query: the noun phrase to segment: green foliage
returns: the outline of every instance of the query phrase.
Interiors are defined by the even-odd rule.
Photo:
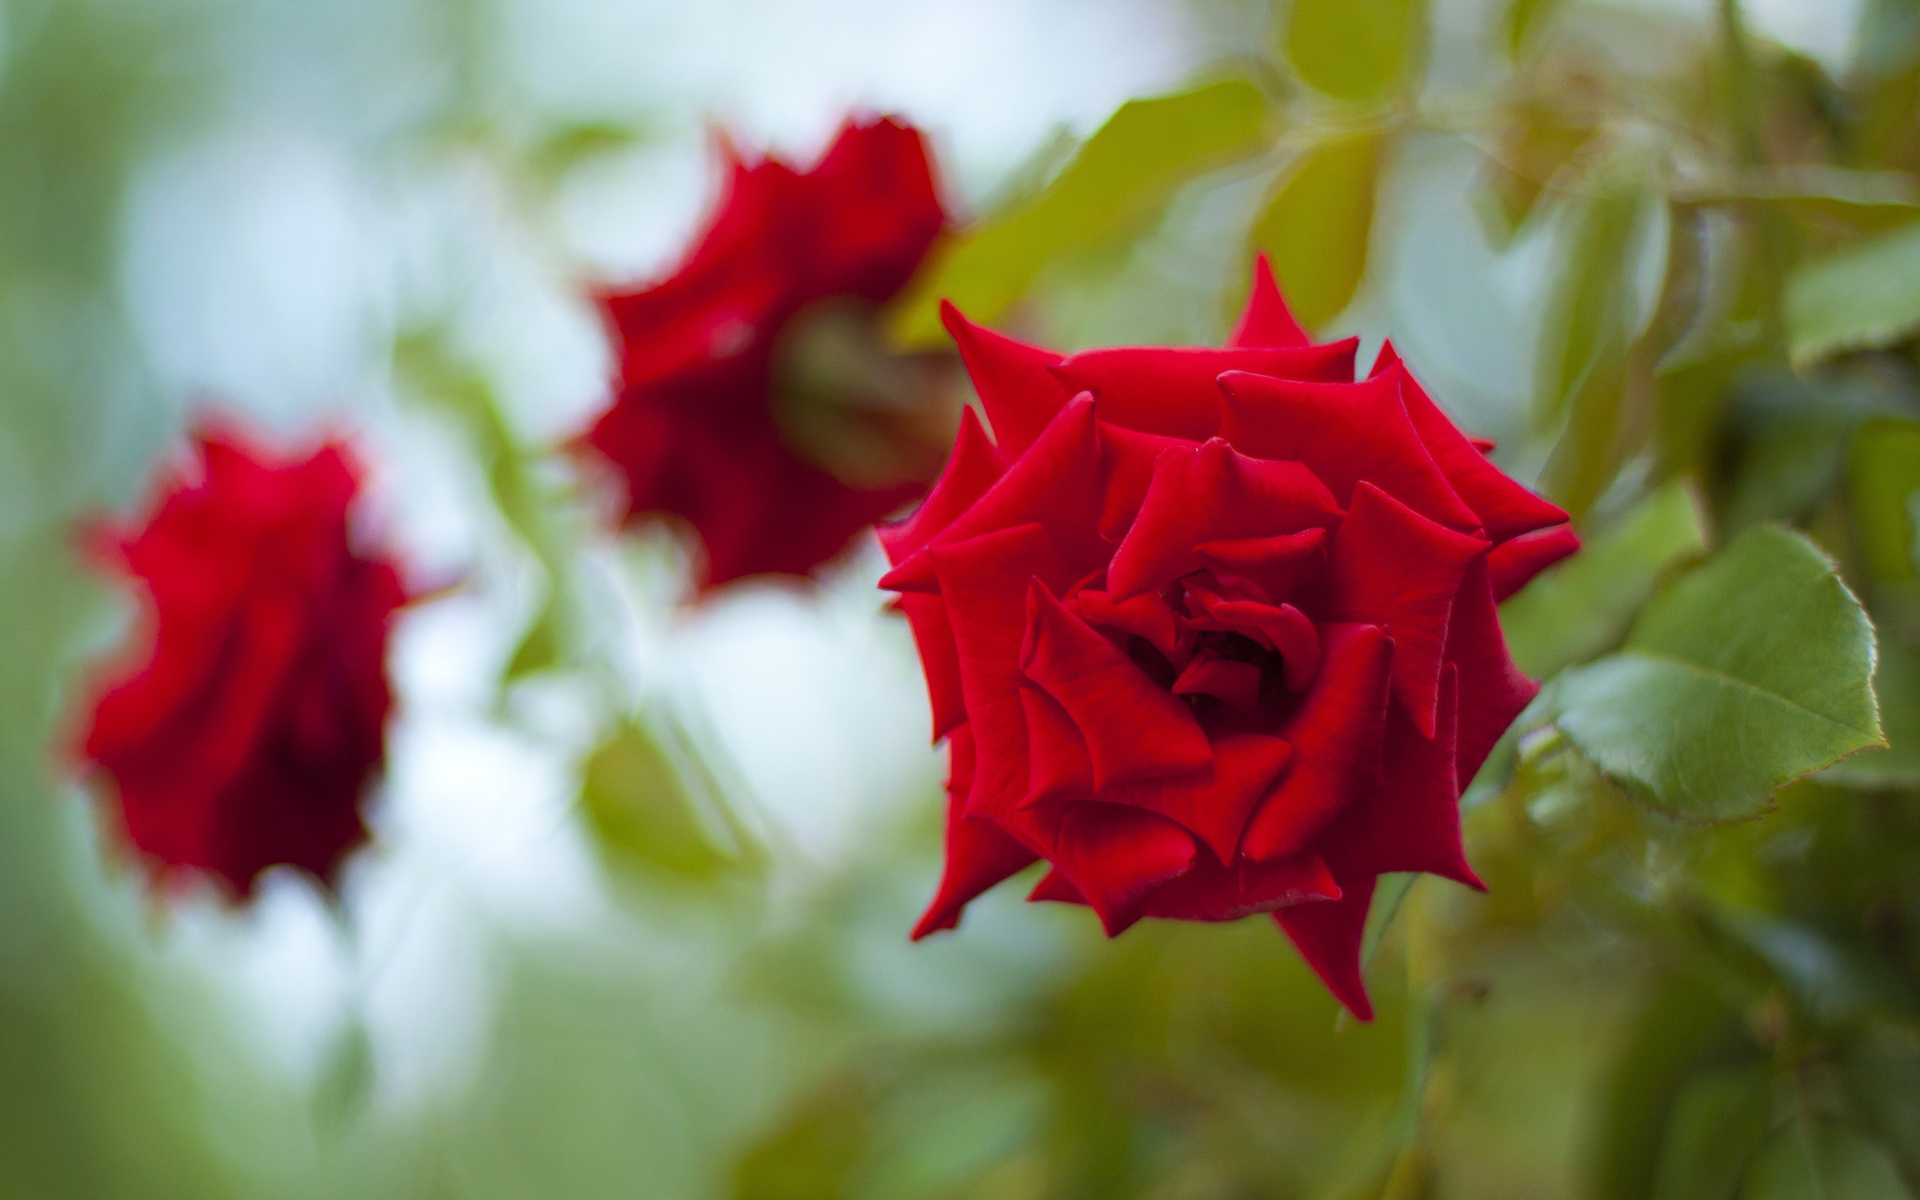
[[[1589,541],[1578,555],[1548,570],[1500,607],[1501,623],[1516,663],[1531,677],[1547,678],[1566,666],[1586,661],[1616,644],[1663,576],[1707,552],[1707,532],[1697,496],[1689,485],[1676,481],[1644,499],[1604,534]]]
[[[1802,537],[1770,526],[1750,531],[1650,605],[1636,621],[1622,650],[1560,678],[1553,719],[1577,749],[1651,805],[1686,819],[1711,821],[1743,818],[1762,812],[1780,786],[1883,739],[1870,683],[1874,660],[1873,626],[1824,556]]]
[[[1903,340],[1920,327],[1920,226],[1909,225],[1799,265],[1787,283],[1786,308],[1790,356],[1796,364],[1809,364],[1844,351],[1886,346]]]
[[[1296,318],[1309,330],[1321,327],[1347,307],[1360,287],[1366,268],[1377,189],[1387,141],[1377,133],[1333,137],[1310,146],[1290,165],[1251,228],[1252,247],[1267,254]]]
[[[990,215],[940,248],[892,310],[891,331],[896,342],[910,349],[946,345],[938,314],[939,300],[949,299],[976,322],[992,322],[1018,300],[1041,269],[1057,259],[1098,246],[1125,231],[1165,201],[1178,186],[1208,170],[1259,150],[1270,113],[1261,90],[1245,80],[1225,79],[1176,94],[1124,103],[1086,142],[1040,195],[1004,213]]]
[[[1859,531],[1864,562],[1873,579],[1894,582],[1910,580],[1915,576],[1914,550],[1916,531],[1910,500],[1920,489],[1920,422],[1882,418],[1864,424],[1855,435],[1849,472],[1852,512]]]
[[[1741,1189],[1742,1200],[1906,1200],[1910,1195],[1886,1153],[1878,1145],[1842,1125],[1826,1120],[1796,1120],[1776,1134],[1749,1169]]]
[[[706,884],[755,860],[757,848],[735,819],[709,777],[700,774],[699,759],[677,722],[661,717],[649,722],[626,720],[586,758],[579,798],[589,830],[617,865],[659,879],[682,884]]]
[[[1652,1200],[1726,1200],[1735,1195],[1747,1166],[1767,1136],[1772,1114],[1771,1073],[1758,1064],[1703,1072],[1689,1078],[1673,1099],[1655,1177]]]
[[[1615,163],[1568,216],[1567,247],[1554,284],[1536,373],[1536,420],[1540,429],[1562,429],[1543,475],[1541,488],[1578,519],[1584,516],[1610,484],[1626,458],[1631,378],[1629,356],[1643,320],[1636,285],[1648,238],[1658,238],[1667,210],[1647,188],[1643,167],[1626,161]]]
[[[1303,81],[1315,89],[1338,100],[1361,101],[1378,98],[1406,82],[1421,52],[1426,13],[1425,0],[1292,0],[1286,22],[1285,57]]]
[[[573,549],[565,535],[554,500],[541,485],[534,460],[512,431],[493,387],[485,376],[458,358],[444,329],[425,329],[398,337],[393,352],[396,373],[417,397],[453,416],[469,439],[499,514],[541,567],[546,594],[507,662],[503,678],[508,682],[562,666],[573,651],[572,598]]]
[[[1504,47],[1510,57],[1519,58],[1542,37],[1562,4],[1562,0],[1510,0],[1503,23]]]

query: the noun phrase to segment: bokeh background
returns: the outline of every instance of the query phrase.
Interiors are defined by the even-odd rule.
[[[605,403],[610,356],[586,289],[668,269],[713,199],[715,131],[808,161],[851,107],[903,113],[931,133],[951,209],[966,219],[1028,209],[1121,103],[1220,78],[1253,81],[1275,109],[1259,152],[1120,173],[1089,212],[1060,210],[1005,322],[1058,346],[1217,341],[1263,236],[1320,332],[1391,338],[1432,392],[1521,479],[1540,479],[1645,584],[1597,617],[1563,595],[1508,614],[1510,636],[1547,672],[1608,647],[1661,571],[1763,518],[1811,524],[1889,629],[1912,599],[1848,522],[1861,425],[1915,420],[1908,324],[1825,372],[1791,369],[1777,300],[1794,266],[1916,218],[1916,8],[1891,0],[1360,2],[1375,57],[1315,66],[1285,0],[708,0],[0,0],[0,1195],[11,1197],[1216,1197],[1903,1196],[1920,1184],[1920,830],[1912,755],[1796,787],[1764,818],[1717,830],[1647,816],[1565,763],[1470,795],[1469,846],[1491,895],[1424,880],[1375,940],[1376,1023],[1347,1022],[1270,924],[1139,928],[1109,943],[1085,911],[1021,905],[1013,885],[977,904],[960,932],[910,947],[905,936],[937,876],[941,770],[906,626],[884,612],[879,549],[863,539],[811,588],[750,582],[685,605],[688,548],[671,528],[613,537],[572,499],[553,451]],[[401,618],[392,665],[398,701],[372,847],[353,860],[338,898],[283,870],[243,909],[208,891],[154,899],[67,754],[81,669],[126,633],[136,601],[79,566],[72,523],[104,508],[133,512],[190,417],[212,408],[290,439],[342,431],[358,444],[374,485],[363,515],[424,587],[455,586]],[[1621,380],[1598,428],[1582,392],[1567,342],[1618,337]],[[1690,360],[1651,347],[1688,260]],[[1374,157],[1309,160],[1326,135],[1391,130]]]

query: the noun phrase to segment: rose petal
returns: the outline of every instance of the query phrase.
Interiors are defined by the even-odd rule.
[[[1467,439],[1408,373],[1401,382],[1401,397],[1412,423],[1456,493],[1474,511],[1490,540],[1499,542],[1530,531],[1564,523],[1568,518],[1565,512],[1512,480]],[[1379,376],[1401,363],[1390,342],[1384,343],[1371,373]]]
[[[1520,590],[1537,574],[1579,550],[1581,539],[1570,526],[1563,525],[1525,534],[1497,545],[1489,552],[1488,563],[1496,602],[1502,601]]]
[[[1167,449],[1158,460],[1140,512],[1108,567],[1108,591],[1121,600],[1155,588],[1201,566],[1194,547],[1204,542],[1292,533],[1333,524],[1342,514],[1324,485],[1299,463],[1258,460],[1245,456],[1218,438],[1197,447]]]
[[[968,321],[950,302],[941,302],[941,320],[957,346],[989,420],[999,450],[1011,461],[1026,452],[1062,409],[1073,394],[1062,389],[1047,369],[1061,361],[1058,354],[1011,339]]]
[[[1377,786],[1382,770],[1381,753],[1395,645],[1380,628],[1364,625],[1330,625],[1322,628],[1324,657],[1321,669],[1298,709],[1278,731],[1297,750],[1287,774],[1254,814],[1240,849],[1247,857],[1261,861],[1295,855],[1309,848],[1317,836],[1351,804]]]
[[[800,243],[808,262],[802,277],[814,295],[856,295],[877,304],[887,301],[909,282],[945,221],[921,132],[891,117],[847,122],[817,165],[805,177],[812,185],[808,193],[816,200],[814,234]]]
[[[1463,784],[1470,783],[1497,741],[1540,689],[1513,664],[1500,627],[1485,560],[1472,565],[1454,601],[1445,658],[1458,666],[1460,697],[1457,777]]]
[[[1411,422],[1400,393],[1404,371],[1397,367],[1357,384],[1308,383],[1237,372],[1224,373],[1219,380],[1225,399],[1221,434],[1242,453],[1260,458],[1301,461],[1328,487],[1339,504],[1348,505],[1357,482],[1368,481],[1437,523],[1462,531],[1477,530],[1480,520],[1453,490]]]
[[[1212,765],[1190,775],[1115,786],[1096,793],[1103,802],[1136,806],[1172,820],[1203,842],[1220,862],[1233,862],[1251,813],[1272,790],[1296,750],[1283,739],[1250,732],[1223,736],[1214,743]]]
[[[1133,523],[1148,490],[1159,458],[1168,451],[1191,449],[1187,440],[1140,432],[1103,422],[1099,426],[1106,481],[1098,529],[1102,540],[1118,544]]]
[[[931,740],[936,742],[967,719],[964,696],[961,685],[958,654],[944,598],[907,592],[895,600],[907,617],[926,681],[932,720]]]
[[[1055,698],[1075,721],[1091,755],[1095,788],[1101,790],[1115,784],[1193,772],[1213,761],[1212,747],[1187,706],[1152,680],[1110,642],[1071,613],[1043,587],[1031,587],[1028,594],[1026,634],[1019,661],[1023,674]]]
[[[1397,704],[1390,709],[1384,747],[1385,776],[1380,787],[1347,809],[1315,844],[1342,878],[1404,872],[1423,872],[1438,875],[1483,891],[1485,887],[1466,861],[1462,840],[1459,805],[1460,785],[1456,775],[1458,694],[1457,668],[1450,663],[1444,676],[1435,737],[1423,737]]]
[[[1229,921],[1298,904],[1337,899],[1342,893],[1323,859],[1310,853],[1266,863],[1254,863],[1243,858],[1224,868],[1210,857],[1199,858],[1191,869],[1150,891],[1143,905],[1144,916],[1205,921]]]
[[[1085,906],[1089,903],[1069,879],[1057,869],[1052,869],[1045,874],[1027,898],[1029,902],[1058,902]]]
[[[1157,593],[1147,593],[1116,604],[1106,592],[1095,589],[1085,589],[1075,593],[1068,603],[1069,610],[1097,629],[1117,631],[1143,638],[1157,650],[1171,659],[1175,654],[1179,633],[1174,612],[1164,597]]]
[[[1096,533],[1101,497],[1101,454],[1090,398],[1082,396],[1066,406],[1035,442],[977,502],[878,582],[880,587],[898,591],[930,591],[934,587],[929,552],[939,546],[1030,523],[1042,525],[1076,578],[1104,565],[1112,549]]]
[[[1001,830],[992,820],[964,816],[965,798],[949,795],[946,826],[946,858],[939,890],[911,933],[911,939],[917,941],[937,931],[956,927],[964,909],[973,899],[1036,861],[1037,855]]]
[[[1302,347],[1310,345],[1310,340],[1291,313],[1275,281],[1268,259],[1264,252],[1257,255],[1252,275],[1252,286],[1247,303],[1226,343],[1228,347]]]
[[[1359,1021],[1371,1022],[1374,1011],[1367,995],[1360,960],[1360,951],[1376,881],[1372,877],[1344,882],[1341,899],[1281,908],[1273,917],[1323,983]]]
[[[1259,583],[1270,598],[1277,599],[1290,595],[1305,582],[1324,572],[1326,530],[1315,528],[1276,536],[1208,540],[1194,546],[1195,555],[1205,563],[1229,574],[1242,576]]]
[[[1187,619],[1190,626],[1243,633],[1279,653],[1283,660],[1283,683],[1291,691],[1302,691],[1315,677],[1321,661],[1321,645],[1317,629],[1301,610],[1290,604],[1271,605],[1252,601],[1223,599],[1197,578],[1188,580],[1188,596],[1201,607],[1202,617]]]
[[[911,517],[903,521],[878,527],[877,533],[891,565],[897,565],[947,527],[980,499],[1005,472],[1005,461],[988,438],[971,405],[963,409],[954,449],[943,474]]]
[[[1196,657],[1188,663],[1170,689],[1176,695],[1211,695],[1235,710],[1249,711],[1259,706],[1262,674],[1260,668],[1250,663],[1207,657]]]
[[[1484,562],[1486,542],[1442,528],[1367,483],[1356,486],[1350,515],[1335,534],[1331,551],[1332,607],[1333,618],[1382,626],[1395,642],[1393,689],[1425,736],[1433,733],[1441,663],[1455,597],[1471,565]]]
[[[1240,370],[1286,378],[1351,383],[1354,377],[1355,339],[1333,345],[1280,348],[1131,347],[1088,350],[1077,353],[1050,369],[1068,392],[1092,391],[1102,421],[1146,433],[1203,441],[1218,434],[1221,401],[1215,380],[1223,371]]]
[[[1084,804],[1071,807],[1064,816],[1054,865],[1097,912],[1108,935],[1116,936],[1139,919],[1144,895],[1156,885],[1179,874],[1191,864],[1197,851],[1191,838],[1177,824],[1140,809],[1122,805]]]
[[[1019,699],[1019,656],[1025,624],[1025,596],[1034,578],[1062,587],[1070,576],[1045,530],[1034,523],[931,549],[929,553],[953,631],[964,698],[978,756],[976,778],[965,809],[968,816],[1010,816],[1026,793],[1028,780],[1027,735]]]

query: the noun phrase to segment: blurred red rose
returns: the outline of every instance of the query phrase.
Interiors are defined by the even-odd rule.
[[[1334,994],[1362,1019],[1370,1017],[1358,949],[1377,875],[1426,871],[1480,887],[1463,854],[1458,809],[1461,788],[1536,690],[1507,656],[1495,598],[1578,546],[1561,511],[1510,480],[1424,395],[1388,346],[1367,379],[1354,383],[1356,340],[1312,346],[1291,317],[1263,261],[1247,309],[1226,348],[1120,348],[1061,356],[1007,339],[946,313],[997,440],[968,415],[947,470],[914,517],[880,532],[894,569],[881,584],[900,593],[926,670],[937,736],[951,741],[946,874],[914,936],[953,926],[969,900],[1039,858],[1051,865],[1030,898],[1090,904],[1113,935],[1144,916],[1214,921],[1270,911]]]
[[[751,166],[728,154],[729,182],[723,203],[689,257],[672,276],[649,288],[602,297],[618,341],[617,395],[584,438],[624,476],[627,518],[670,512],[690,521],[704,545],[707,588],[758,572],[804,575],[842,549],[854,533],[924,492],[941,462],[890,453],[887,443],[911,442],[919,407],[896,386],[901,368],[880,350],[870,313],[904,288],[945,222],[920,132],[893,119],[848,123],[814,169],[802,173],[771,156]],[[885,393],[854,430],[832,408],[863,389]],[[847,464],[840,454],[876,431],[881,453]],[[941,448],[951,440],[950,420],[936,439]]]
[[[184,869],[212,873],[238,898],[250,895],[261,872],[276,864],[291,864],[332,885],[344,855],[367,838],[360,800],[384,757],[384,726],[392,702],[384,669],[391,616],[406,598],[394,566],[353,552],[347,514],[359,483],[344,448],[327,444],[308,457],[276,459],[228,430],[197,434],[198,468],[166,478],[158,505],[143,529],[90,529],[94,554],[145,586],[144,635],[136,659],[101,673],[82,753],[111,778],[124,833],[163,878]]]

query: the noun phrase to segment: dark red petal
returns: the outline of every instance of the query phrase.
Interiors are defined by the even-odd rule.
[[[1252,288],[1246,305],[1226,343],[1228,347],[1302,347],[1310,345],[1310,339],[1292,315],[1274,278],[1267,256],[1263,252],[1256,257],[1252,275]]]
[[[1187,582],[1188,597],[1201,609],[1201,615],[1188,620],[1189,626],[1243,633],[1279,653],[1283,659],[1283,683],[1290,690],[1301,691],[1313,680],[1321,661],[1321,645],[1317,629],[1302,611],[1290,604],[1271,605],[1254,601],[1224,599],[1208,588],[1198,577]]]
[[[1048,870],[1027,898],[1029,902],[1057,902],[1087,906],[1088,902],[1071,881],[1057,869]]]
[[[925,677],[932,716],[932,740],[936,742],[967,719],[964,696],[961,687],[958,655],[944,600],[938,596],[908,593],[895,600],[908,619]]]
[[[1456,775],[1458,691],[1456,667],[1449,663],[1443,682],[1438,724],[1434,738],[1424,738],[1397,704],[1390,707],[1384,752],[1385,774],[1381,786],[1348,809],[1315,844],[1342,879],[1402,872],[1424,872],[1448,878],[1480,890],[1486,889],[1465,859],[1459,812],[1460,783]]]
[[[1152,479],[1155,466],[1162,454],[1170,450],[1190,450],[1193,444],[1185,440],[1140,432],[1102,422],[1099,427],[1106,481],[1098,529],[1101,537],[1109,543],[1117,543],[1123,538],[1137,515]]]
[[[1197,853],[1192,840],[1177,824],[1140,809],[1122,805],[1084,804],[1070,807],[1063,818],[1055,866],[1096,911],[1108,936],[1117,936],[1141,917],[1141,903],[1148,890],[1187,869]]]
[[[1027,608],[1028,629],[1019,664],[1026,677],[1049,693],[1069,713],[1084,739],[1092,760],[1095,788],[1189,773],[1212,762],[1212,748],[1188,706],[1152,680],[1108,640],[1071,613],[1043,587],[1030,587]]]
[[[939,546],[1030,523],[1042,525],[1076,579],[1104,565],[1112,550],[1096,533],[1101,497],[1102,458],[1090,398],[1081,396],[1065,407],[1039,438],[977,502],[879,581],[879,587],[899,591],[930,591],[934,585],[929,552]]]
[[[1010,462],[1026,452],[1073,394],[1063,389],[1047,369],[1062,360],[1058,354],[1022,343],[971,323],[950,303],[942,301],[940,318],[957,346],[990,422],[997,445]]]
[[[941,476],[923,502],[907,520],[878,527],[877,532],[890,564],[896,566],[949,525],[983,496],[1005,472],[1005,462],[984,431],[971,405],[962,410],[956,443]]]
[[[1357,484],[1349,517],[1335,533],[1331,554],[1332,601],[1334,618],[1382,626],[1395,642],[1393,689],[1424,734],[1432,735],[1441,666],[1454,601],[1470,566],[1483,561],[1487,544],[1479,539],[1451,531],[1431,522],[1368,483]]]
[[[956,927],[967,903],[1037,860],[1036,855],[989,820],[964,816],[965,797],[949,794],[946,827],[946,856],[942,879],[936,895],[910,935],[915,942],[937,931]]]
[[[1370,1022],[1374,1015],[1366,990],[1359,956],[1376,880],[1369,878],[1345,882],[1343,896],[1337,901],[1323,901],[1282,908],[1274,913],[1274,919],[1329,990],[1359,1021]]]
[[[1194,548],[1198,543],[1293,533],[1337,522],[1341,512],[1326,487],[1299,463],[1249,459],[1218,438],[1198,447],[1168,449],[1160,455],[1139,513],[1108,567],[1108,591],[1121,600],[1154,589],[1201,566]]]
[[[1086,741],[1068,711],[1050,695],[1037,687],[1024,687],[1019,694],[1028,733],[1029,788],[1018,809],[1028,815],[1016,821],[1014,825],[1042,849],[1049,849],[1057,836],[1057,819],[1060,806],[1094,799],[1093,767]]]
[[[1096,396],[1097,415],[1104,422],[1147,433],[1203,442],[1218,433],[1220,400],[1216,379],[1223,371],[1240,370],[1286,378],[1346,383],[1354,381],[1354,338],[1340,343],[1318,347],[1217,349],[1201,347],[1132,347],[1079,351],[1051,369],[1070,394],[1088,390]]]
[[[1310,853],[1266,863],[1254,863],[1243,858],[1225,868],[1209,856],[1197,861],[1191,869],[1149,892],[1143,907],[1145,916],[1186,920],[1227,921],[1303,903],[1338,899],[1342,892],[1322,858]]]
[[[1460,696],[1457,775],[1462,784],[1470,783],[1496,742],[1536,694],[1539,687],[1527,678],[1512,661],[1500,627],[1485,561],[1472,565],[1455,601],[1444,656],[1458,667]]]
[[[1221,862],[1233,862],[1250,815],[1268,794],[1296,751],[1285,740],[1260,734],[1226,734],[1213,744],[1213,764],[1193,774],[1112,787],[1097,793],[1098,800],[1145,809],[1173,821],[1202,841]]]
[[[1209,540],[1198,543],[1194,548],[1196,555],[1209,566],[1258,582],[1271,598],[1291,595],[1296,587],[1323,573],[1326,530],[1314,528],[1276,536]]]
[[[1321,668],[1300,706],[1278,733],[1297,748],[1288,772],[1254,815],[1245,835],[1242,852],[1256,861],[1291,856],[1308,849],[1321,832],[1355,801],[1372,790],[1381,779],[1381,754],[1389,694],[1389,677],[1395,653],[1394,643],[1379,628],[1363,625],[1330,625],[1322,628],[1324,656]]]
[[[1027,732],[1018,696],[1021,680],[1018,661],[1025,625],[1026,592],[1036,576],[1054,586],[1064,586],[1069,578],[1049,537],[1038,524],[1029,524],[942,546],[937,544],[928,551],[953,631],[964,697],[978,757],[975,780],[965,812],[970,816],[1011,815],[1027,792]]]
[[[1525,534],[1497,545],[1488,554],[1488,564],[1496,602],[1502,601],[1517,592],[1541,571],[1578,551],[1582,542],[1571,526],[1563,525]]]
[[[1497,542],[1534,530],[1566,522],[1568,514],[1508,477],[1477,448],[1436,405],[1410,373],[1402,379],[1401,395],[1410,419],[1452,487],[1478,517],[1490,540]],[[1378,376],[1401,363],[1390,342],[1384,343],[1371,374]]]
[[[1237,372],[1224,373],[1219,381],[1225,398],[1222,435],[1242,453],[1262,458],[1301,461],[1331,490],[1338,504],[1349,504],[1356,483],[1368,481],[1439,524],[1462,531],[1479,529],[1480,520],[1453,490],[1412,423],[1400,395],[1404,371],[1396,367],[1360,383],[1346,385],[1299,382]]]
[[[1141,637],[1165,655],[1172,656],[1179,633],[1174,612],[1164,597],[1157,593],[1148,593],[1116,604],[1106,592],[1095,589],[1083,589],[1074,593],[1067,607],[1089,625]]]
[[[1210,695],[1237,711],[1251,711],[1259,706],[1262,674],[1259,667],[1251,663],[1201,656],[1191,660],[1176,679],[1170,690],[1176,695]]]
[[[802,284],[813,296],[855,295],[877,304],[892,298],[913,276],[945,221],[923,138],[918,130],[893,118],[847,122],[818,164],[801,179],[812,204],[810,236],[802,244],[808,261]]]

